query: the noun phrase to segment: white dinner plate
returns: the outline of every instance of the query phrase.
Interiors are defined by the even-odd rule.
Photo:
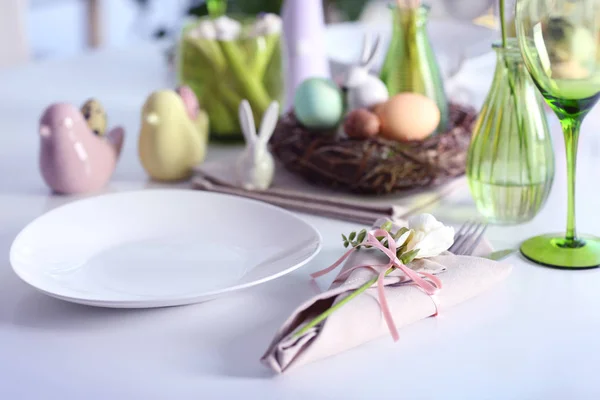
[[[18,234],[11,247],[10,260],[15,273],[28,284],[48,295],[68,301],[95,306],[121,308],[142,308],[184,305],[212,299],[220,295],[260,284],[292,272],[312,259],[321,249],[321,237],[317,230],[290,212],[261,202],[230,196],[190,190],[160,189],[107,194],[70,203],[49,212],[33,221]]]

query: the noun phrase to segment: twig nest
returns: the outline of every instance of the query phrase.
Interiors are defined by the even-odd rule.
[[[299,122],[293,111],[286,114],[280,119],[270,142],[272,153],[285,168],[313,184],[359,194],[388,194],[440,184],[465,173],[466,157],[471,137],[472,127],[477,115],[473,108],[450,103],[449,124],[445,132],[427,137],[425,140],[403,142],[387,139],[378,134],[368,139],[335,135],[336,127],[325,129],[310,129]]]
[[[345,132],[349,137],[356,138],[363,138],[374,137],[379,133],[381,125],[379,117],[374,113],[367,109],[357,109],[352,111],[346,116],[343,127]]]
[[[426,96],[416,93],[400,93],[392,97],[387,101],[375,107],[374,110],[381,122],[381,134],[384,138],[400,141],[416,141],[423,140],[435,131],[440,121],[441,115],[440,111],[435,102]]]

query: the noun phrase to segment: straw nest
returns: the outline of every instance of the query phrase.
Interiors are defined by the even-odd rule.
[[[274,155],[285,168],[313,184],[359,194],[390,194],[412,189],[436,186],[465,173],[467,153],[471,137],[473,124],[477,116],[475,109],[462,105],[450,104],[448,130],[418,142],[397,142],[378,137],[367,139],[355,139],[336,134],[335,130],[329,131],[309,130],[297,121],[292,111],[286,114],[280,119],[270,142],[271,150]]]

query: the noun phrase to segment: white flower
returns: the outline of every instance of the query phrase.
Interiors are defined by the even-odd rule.
[[[188,32],[189,36],[193,38],[200,38],[204,39],[213,40],[217,39],[217,31],[215,26],[211,20],[203,20],[195,27]]]
[[[399,247],[403,245],[411,234],[411,230],[408,230],[403,234],[397,239],[396,238],[396,243],[397,247]]]
[[[233,40],[237,39],[240,34],[242,27],[241,23],[237,21],[226,16],[220,16],[214,20],[214,25],[216,29],[217,35],[217,40]]]
[[[401,229],[406,229],[404,221],[396,220],[383,217],[378,219],[373,225],[376,229],[380,229],[386,224],[392,223],[391,224],[390,234],[395,234]],[[396,239],[396,246],[399,247],[403,245],[406,241],[411,232],[412,231],[408,230]],[[369,233],[375,233],[375,229]]]
[[[280,17],[275,14],[267,13],[257,19],[251,31],[250,35],[251,37],[264,36],[281,32],[282,28],[282,21]]]
[[[408,223],[408,228],[414,233],[407,247],[407,252],[415,249],[419,250],[416,256],[417,259],[422,258],[427,258],[436,256],[447,250],[453,244],[454,238],[454,229],[439,222],[431,214],[422,214],[409,218]]]

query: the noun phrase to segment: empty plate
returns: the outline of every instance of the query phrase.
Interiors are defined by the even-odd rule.
[[[321,237],[317,230],[290,212],[261,202],[230,196],[199,191],[166,189],[137,191],[103,195],[73,202],[53,210],[36,219],[21,231],[14,241],[10,253],[11,264],[16,274],[28,284],[48,295],[68,301],[95,306],[122,308],[141,308],[183,305],[209,300],[223,294],[250,287],[290,273],[312,259],[321,249]]]

